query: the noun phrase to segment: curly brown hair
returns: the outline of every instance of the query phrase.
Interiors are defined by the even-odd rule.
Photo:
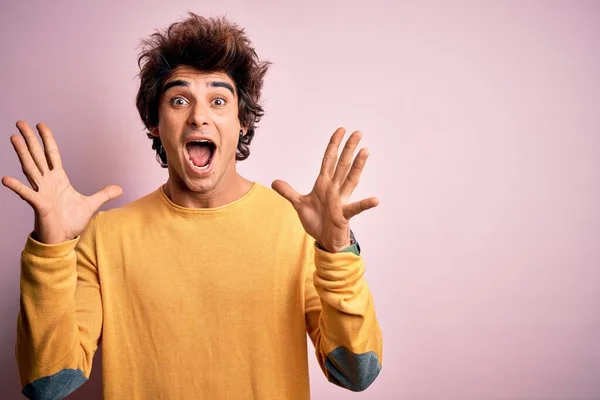
[[[158,106],[161,98],[163,85],[175,68],[182,65],[193,67],[203,72],[224,72],[236,83],[238,96],[238,114],[241,126],[247,128],[247,133],[239,139],[236,154],[236,161],[246,160],[250,152],[249,146],[254,136],[257,124],[265,112],[259,103],[264,77],[271,62],[259,60],[255,50],[242,28],[223,17],[205,18],[189,11],[187,19],[172,24],[163,31],[157,31],[141,42],[141,50],[138,60],[140,84],[136,99],[136,105],[141,118],[148,132],[158,126]],[[156,151],[156,158],[162,167],[167,167],[167,158],[161,140],[147,132],[147,136],[153,140],[152,148]]]

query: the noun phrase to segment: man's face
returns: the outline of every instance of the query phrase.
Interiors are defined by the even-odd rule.
[[[241,127],[239,122],[237,89],[232,79],[226,73],[203,73],[189,66],[178,66],[165,83],[159,107],[159,126],[151,132],[160,137],[167,155],[169,174],[183,190],[186,186],[191,191],[202,193],[212,193],[217,191],[235,176],[235,156]]]

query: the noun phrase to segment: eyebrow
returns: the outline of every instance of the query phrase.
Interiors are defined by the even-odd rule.
[[[213,87],[222,87],[228,89],[235,97],[235,92],[233,86],[227,82],[223,81],[210,81],[208,84],[208,86]]]
[[[169,89],[173,87],[189,87],[190,85],[188,81],[182,80],[174,80],[166,83],[163,89],[163,94]],[[213,87],[222,87],[228,89],[235,97],[235,91],[232,85],[227,82],[223,81],[209,81],[206,86]]]

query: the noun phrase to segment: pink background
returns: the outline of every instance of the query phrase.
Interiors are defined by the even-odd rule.
[[[327,383],[311,357],[312,392],[315,399],[390,399],[435,400],[473,399],[566,400],[600,399],[600,75],[600,1],[407,2],[355,1],[316,2],[234,1],[216,2],[164,1],[51,2],[3,0],[0,12],[0,131],[0,174],[22,177],[19,164],[8,139],[18,119],[46,123],[54,130],[74,187],[88,194],[108,184],[120,184],[126,192],[111,208],[151,192],[167,178],[156,162],[133,103],[137,88],[136,46],[141,38],[181,17],[189,10],[206,15],[225,15],[245,26],[261,57],[273,60],[264,91],[266,115],[259,127],[250,158],[238,166],[245,177],[267,184],[281,177],[303,192],[310,189],[329,135],[340,125],[363,131],[371,156],[355,198],[378,195],[382,205],[353,221],[368,264],[367,278],[373,292],[384,335],[384,367],[378,380],[366,392],[354,394]],[[33,222],[31,208],[6,189],[0,187],[0,398],[20,399],[13,346],[19,293],[19,256]],[[99,399],[101,380],[98,356],[91,379],[72,399]]]

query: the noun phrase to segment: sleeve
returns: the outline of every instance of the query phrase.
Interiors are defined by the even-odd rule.
[[[309,261],[305,277],[305,315],[308,334],[315,347],[317,359],[322,370],[329,381],[344,388],[354,391],[363,391],[373,383],[382,368],[382,334],[375,312],[372,295],[364,278],[365,266],[363,258],[352,251],[332,254],[322,250],[314,242],[309,248]]]
[[[100,339],[102,324],[102,304],[96,262],[95,235],[97,215],[95,216],[79,239],[53,245],[45,245],[29,237],[21,256],[20,307],[17,324],[16,355],[22,394],[29,399],[62,399],[86,382],[90,375],[93,357]]]

